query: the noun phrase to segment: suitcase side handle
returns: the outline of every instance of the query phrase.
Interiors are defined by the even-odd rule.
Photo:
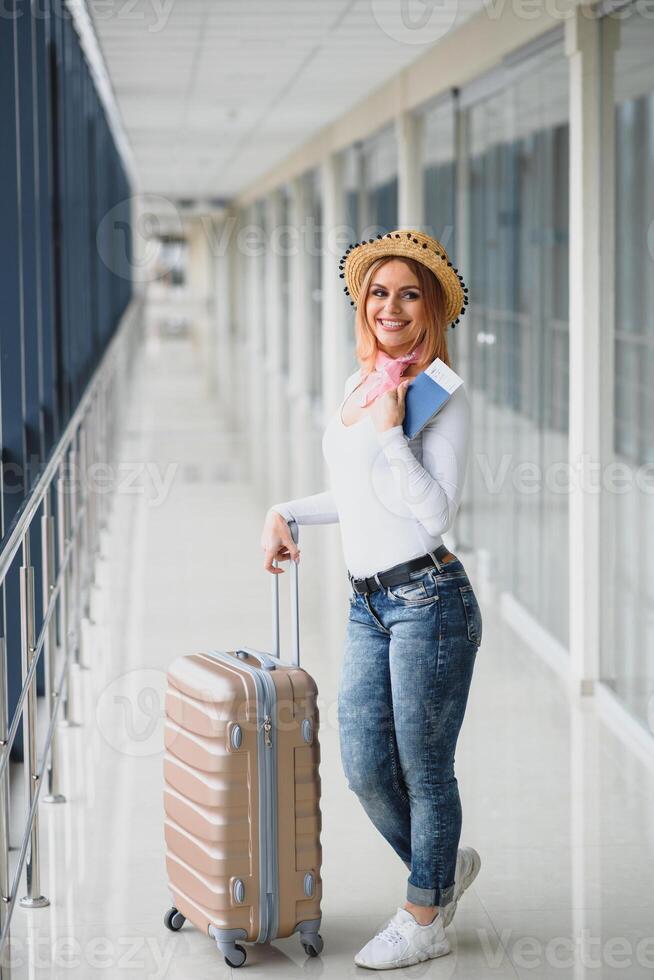
[[[276,664],[275,659],[266,653],[250,647],[244,646],[235,651],[235,655],[240,659],[245,659],[249,656],[252,656],[258,660],[263,668],[269,670],[276,670]]]
[[[296,562],[290,559],[291,584],[290,589],[291,617],[292,663],[300,667],[299,600],[298,567]],[[279,575],[272,574],[272,606],[273,640],[272,646],[273,656],[280,659],[280,627],[279,604]],[[299,539],[299,529],[296,521],[290,520],[288,524],[291,535],[296,544]],[[278,562],[274,559],[273,563],[277,568]]]

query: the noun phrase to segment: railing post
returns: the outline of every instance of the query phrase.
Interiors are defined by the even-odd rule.
[[[87,430],[91,417],[90,411],[81,423],[80,430],[80,492],[84,511],[82,521],[83,535],[81,549],[83,556],[82,594],[83,598],[83,616],[90,620],[91,575],[93,547],[91,531],[91,495],[89,487],[88,468],[89,463],[88,448],[88,434]]]
[[[82,573],[81,562],[79,506],[80,495],[79,488],[79,457],[77,445],[79,429],[73,436],[70,448],[70,529],[71,551],[71,586],[72,612],[71,633],[73,638],[75,663],[79,669],[86,669],[82,656],[81,613]]]
[[[101,465],[107,465],[107,417],[105,399],[105,382],[103,378],[98,391],[98,458]],[[101,492],[98,496],[99,525],[98,529],[99,535],[99,545],[100,551],[102,546],[101,533],[104,529],[106,524],[106,503],[105,494]]]
[[[9,858],[9,766],[7,766],[0,781],[0,933],[4,931],[8,916],[7,910],[10,899]],[[8,733],[9,727],[8,712],[8,695],[6,681],[6,645],[4,637],[0,637],[0,684],[1,688],[0,705],[0,741],[3,753],[8,752]],[[10,941],[0,953],[0,980],[9,980],[11,973],[9,962],[9,954]],[[5,963],[5,951],[7,951],[7,963]]]
[[[22,538],[23,563],[20,569],[20,610],[22,679],[24,687],[35,651],[34,569],[30,562],[29,527]],[[26,797],[30,810],[37,792],[38,777],[36,736],[37,714],[36,673],[29,685],[23,709],[23,749],[26,786]],[[27,895],[20,899],[21,906],[31,908],[45,907],[51,903],[40,893],[39,836],[39,815],[37,806],[34,815],[26,857],[26,873]]]
[[[65,663],[65,670],[63,710],[64,714],[61,724],[65,727],[78,727],[78,723],[73,720],[71,703],[72,701],[68,622],[69,616],[69,566],[66,562],[66,553],[68,538],[68,510],[66,500],[67,487],[65,470],[66,462],[65,453],[59,465],[57,483],[57,536],[59,567],[59,572],[61,577],[59,597],[60,631],[60,645]]]
[[[98,406],[98,394],[96,390],[93,397],[89,414],[90,438],[88,444],[87,475],[89,519],[89,534],[91,561],[90,581],[94,585],[96,581],[95,568],[95,557],[99,546],[98,535],[98,496],[94,482],[97,476],[95,465],[98,461],[98,450],[99,430],[98,417],[99,413]]]
[[[69,503],[69,517],[68,536],[70,543],[69,610],[70,616],[69,636],[73,645],[73,655],[75,664],[79,664],[79,645],[77,608],[78,598],[78,572],[77,549],[77,505],[76,476],[77,456],[74,433],[69,450],[69,473],[68,477]]]
[[[54,522],[51,512],[51,491],[49,486],[44,495],[41,523],[42,565],[42,602],[45,617],[51,603],[55,578],[54,555]],[[57,693],[54,687],[55,682],[56,626],[54,611],[52,612],[44,638],[44,647],[45,687],[48,722],[52,719],[57,707]],[[47,794],[41,797],[44,803],[62,803],[66,801],[66,797],[58,791],[59,781],[58,740],[56,724],[52,732],[51,744],[46,771],[47,775]]]

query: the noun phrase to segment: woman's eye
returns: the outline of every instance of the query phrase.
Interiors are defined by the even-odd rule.
[[[403,298],[408,299],[415,299],[419,298],[417,293],[412,292],[408,292],[404,294]],[[386,295],[384,291],[378,289],[373,291],[373,295],[378,296],[384,296]]]

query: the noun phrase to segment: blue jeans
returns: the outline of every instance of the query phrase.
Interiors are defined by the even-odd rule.
[[[455,748],[465,711],[477,651],[482,637],[482,619],[479,604],[462,563],[459,559],[412,573],[406,581],[362,596],[351,589],[349,617],[339,683],[338,708],[341,761],[349,788],[356,794],[372,822],[410,870],[406,900],[421,906],[445,906],[453,897],[456,858],[462,823],[461,803],[454,768]]]

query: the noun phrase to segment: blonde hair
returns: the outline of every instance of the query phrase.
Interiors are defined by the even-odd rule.
[[[426,339],[422,358],[415,364],[421,370],[438,357],[450,366],[446,334],[446,300],[444,292],[436,276],[422,263],[409,257],[383,256],[372,262],[364,276],[359,293],[355,321],[355,331],[356,339],[355,354],[365,374],[374,370],[378,346],[373,327],[368,322],[365,311],[370,287],[376,273],[385,263],[397,259],[405,264],[416,276],[422,294],[424,309],[424,322],[417,323],[413,331],[415,344],[422,338]]]

